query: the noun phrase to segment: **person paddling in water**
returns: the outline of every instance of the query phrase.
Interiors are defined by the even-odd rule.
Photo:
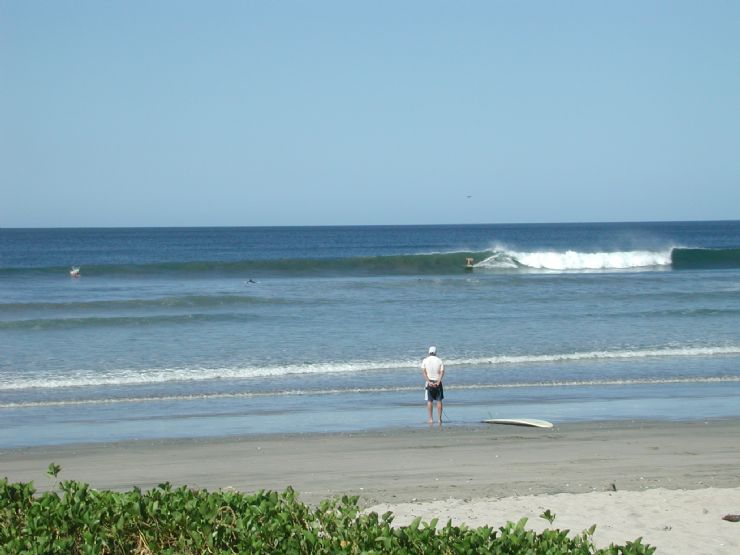
[[[429,424],[433,424],[433,402],[437,402],[437,411],[439,424],[442,424],[442,415],[444,394],[443,391],[442,381],[445,371],[443,362],[437,355],[437,350],[435,346],[430,346],[428,351],[429,355],[422,360],[421,367],[423,376],[425,380],[425,399],[427,403],[428,420]]]

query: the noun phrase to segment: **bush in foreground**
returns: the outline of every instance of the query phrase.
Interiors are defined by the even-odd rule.
[[[363,554],[552,554],[651,554],[655,549],[637,541],[598,550],[591,543],[593,528],[570,538],[567,531],[552,529],[538,533],[525,529],[526,519],[495,529],[488,527],[474,529],[449,523],[437,529],[437,518],[426,524],[417,519],[406,527],[392,528],[393,514],[363,514],[359,509],[356,496],[324,501],[314,508],[301,503],[291,488],[282,493],[263,491],[253,494],[225,491],[211,492],[180,487],[175,489],[166,483],[144,493],[138,488],[122,493],[96,490],[81,482],[61,481],[58,492],[47,492],[37,496],[32,483],[10,483],[4,478],[0,483],[0,554],[195,554],[210,553]],[[59,468],[51,464],[50,473],[55,476]],[[553,522],[549,511],[542,516]]]

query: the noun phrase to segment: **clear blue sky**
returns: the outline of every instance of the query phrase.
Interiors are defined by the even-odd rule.
[[[0,227],[395,224],[740,219],[740,1],[540,1],[364,1],[309,2],[61,1],[0,0]]]

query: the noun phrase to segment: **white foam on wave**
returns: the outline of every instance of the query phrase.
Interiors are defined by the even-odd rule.
[[[733,355],[740,354],[740,346],[722,346],[718,347],[686,347],[607,351],[599,351],[533,355],[504,355],[489,357],[481,357],[458,359],[453,364],[466,365],[541,363],[593,360],[626,359],[662,357],[685,357],[700,356]]]
[[[317,374],[350,373],[402,368],[415,365],[410,361],[375,362],[367,361],[335,363],[310,363],[269,366],[225,367],[214,368],[196,367],[102,371],[79,371],[73,376],[57,378],[24,378],[0,384],[0,391],[38,388],[47,389],[74,387],[122,386],[131,385],[147,385],[171,382],[180,382],[277,377],[299,374]]]
[[[554,271],[585,271],[608,270],[623,270],[670,266],[672,248],[660,251],[648,251],[644,250],[603,252],[555,251],[544,251],[522,252],[501,248],[497,248],[492,256],[476,264],[478,268],[514,269],[519,268]]]
[[[54,378],[42,377],[20,377],[0,383],[0,390],[53,389],[61,388],[150,385],[174,382],[198,382],[223,379],[244,379],[313,374],[358,373],[384,370],[417,369],[420,362],[412,360],[365,361],[292,364],[288,365],[211,368],[198,367],[178,368],[122,370],[100,372],[80,370],[73,376]],[[714,346],[710,347],[676,347],[628,350],[578,352],[568,353],[512,355],[499,355],[480,357],[445,359],[447,367],[458,366],[491,366],[539,363],[555,363],[594,360],[633,359],[659,357],[699,357],[740,355],[740,346]]]

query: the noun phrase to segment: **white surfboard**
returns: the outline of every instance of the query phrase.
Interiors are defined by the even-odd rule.
[[[543,428],[553,428],[553,423],[544,420],[534,419],[489,419],[481,421],[484,423],[493,424],[514,425],[521,426]]]

